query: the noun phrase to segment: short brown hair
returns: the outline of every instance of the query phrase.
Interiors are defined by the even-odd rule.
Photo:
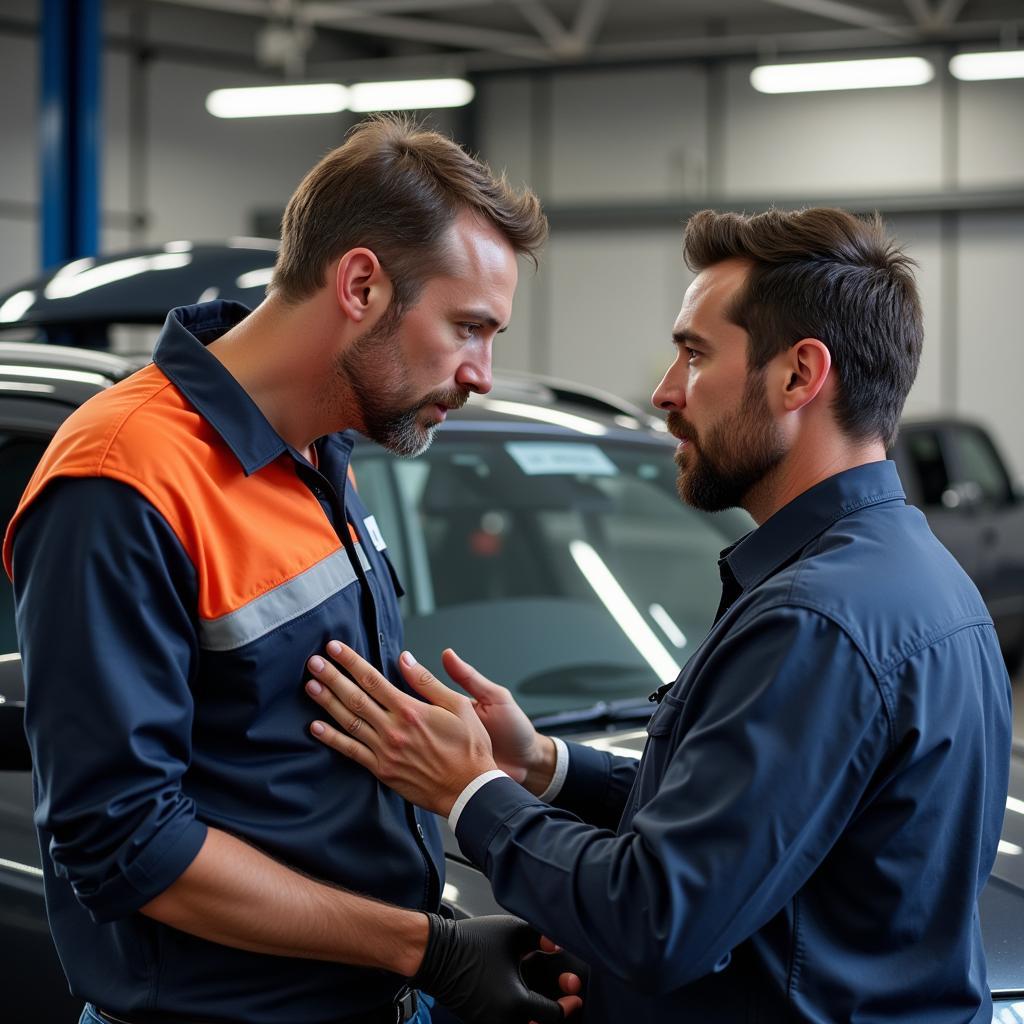
[[[459,212],[469,209],[499,230],[515,251],[534,260],[547,235],[547,222],[535,193],[528,190],[517,191],[449,139],[401,115],[374,116],[353,128],[344,144],[327,154],[305,177],[287,205],[282,222],[282,240],[270,288],[287,301],[303,301],[323,286],[326,267],[350,248],[365,246],[375,253],[394,288],[393,307],[399,312],[413,303],[426,280],[442,271],[445,254],[443,236]]]
[[[684,259],[695,272],[733,257],[753,262],[745,286],[735,300],[730,318],[750,334],[748,361],[752,369],[762,369],[772,358],[806,336],[820,339],[829,349],[839,382],[835,409],[838,423],[848,436],[860,440],[881,438],[888,447],[894,441],[905,399],[916,376],[923,338],[922,313],[912,269],[916,264],[888,237],[879,214],[862,219],[840,209],[812,208],[795,211],[772,210],[755,215],[701,211],[690,218],[685,231]]]

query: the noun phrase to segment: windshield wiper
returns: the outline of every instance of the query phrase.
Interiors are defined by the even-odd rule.
[[[535,717],[531,720],[537,729],[557,728],[567,725],[610,725],[618,722],[648,719],[655,709],[647,697],[607,701],[599,701],[587,707],[575,709]]]

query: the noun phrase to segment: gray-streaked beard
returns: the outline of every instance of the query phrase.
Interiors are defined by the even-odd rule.
[[[457,388],[435,391],[421,398],[413,405],[407,404],[409,388],[407,368],[401,364],[398,352],[397,337],[403,313],[389,311],[374,327],[356,340],[349,350],[337,359],[335,371],[344,380],[361,413],[363,434],[397,456],[412,457],[423,453],[431,445],[437,425],[426,427],[419,424],[418,417],[422,410],[433,405],[461,408],[469,398],[469,390]]]

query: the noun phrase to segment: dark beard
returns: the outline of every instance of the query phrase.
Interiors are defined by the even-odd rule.
[[[679,412],[669,412],[668,425],[671,432],[691,443],[684,452],[675,456],[680,471],[677,480],[677,491],[684,502],[702,511],[715,512],[735,507],[744,507],[746,496],[776,468],[786,454],[784,442],[769,410],[765,393],[763,373],[752,372],[748,377],[739,409],[709,429],[705,440],[701,441]]]
[[[389,310],[372,329],[357,339],[350,349],[339,358],[336,370],[347,382],[360,410],[363,422],[362,433],[397,456],[408,457],[419,455],[427,449],[433,440],[435,427],[422,427],[417,419],[423,409],[433,405],[461,408],[469,398],[469,391],[457,388],[432,392],[412,405],[397,404],[395,397],[409,391],[404,368],[394,359],[398,351],[397,337],[403,312]]]

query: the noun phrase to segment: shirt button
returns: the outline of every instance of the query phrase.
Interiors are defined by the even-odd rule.
[[[381,646],[383,647],[385,640],[385,636],[383,632],[378,632],[378,639]]]

